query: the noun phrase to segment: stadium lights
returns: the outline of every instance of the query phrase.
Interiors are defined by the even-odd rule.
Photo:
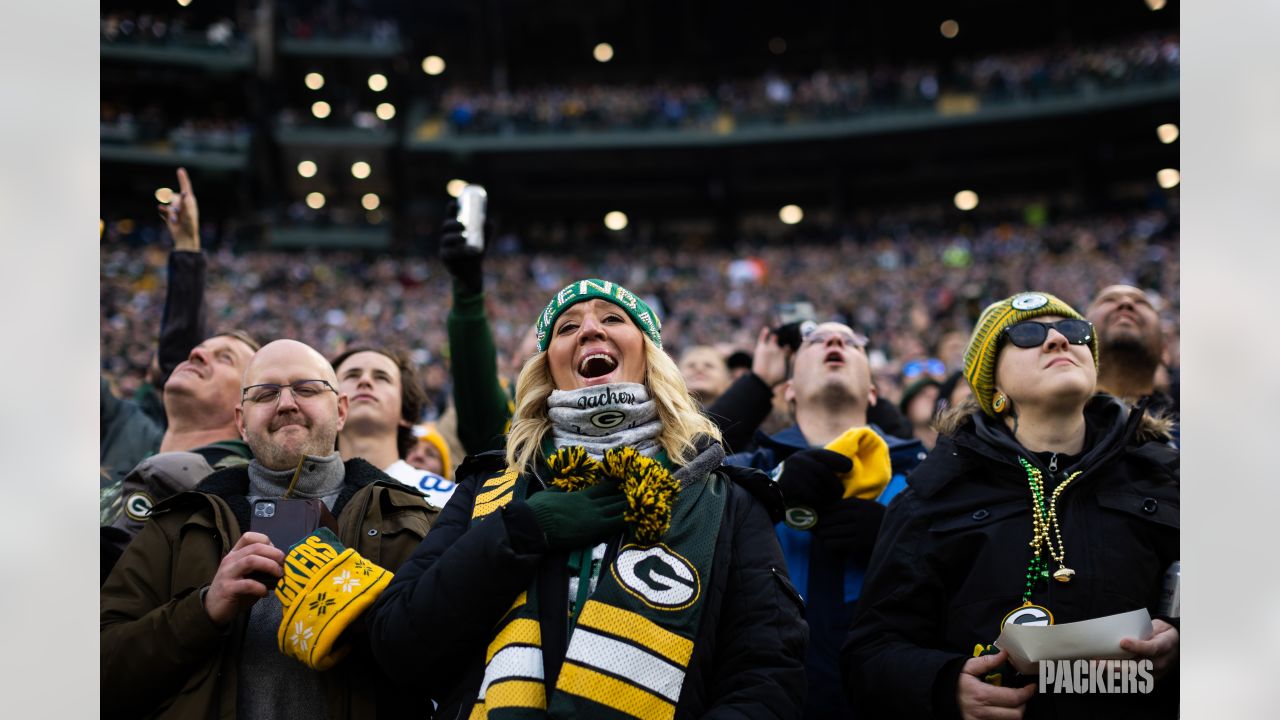
[[[1157,176],[1157,181],[1161,188],[1166,189],[1172,189],[1180,184],[1180,173],[1177,169],[1171,168],[1166,168],[1158,171]]]
[[[442,74],[446,66],[445,62],[441,57],[434,55],[425,57],[422,63],[422,68],[425,74],[434,76]]]
[[[314,116],[319,119],[327,118],[330,114],[331,110],[330,105],[324,101],[318,101],[313,104],[311,109]]]
[[[979,203],[979,197],[976,192],[969,190],[963,190],[956,193],[953,200],[956,207],[962,211],[970,211],[976,208]]]
[[[371,211],[376,210],[380,205],[380,199],[378,195],[374,193],[368,193],[363,196],[361,201],[362,205],[366,210]]]
[[[953,19],[947,19],[942,22],[940,26],[940,32],[944,38],[951,39],[955,38],[958,34],[959,30],[959,23]]]
[[[364,161],[357,161],[351,165],[351,173],[355,178],[360,179],[368,178],[371,173],[371,168],[370,164]]]
[[[367,82],[370,89],[376,92],[381,92],[386,89],[388,82],[386,76],[380,73],[375,73],[370,75]]]
[[[1166,0],[1146,0],[1146,3],[1152,11],[1158,11],[1162,9],[1166,6]]]
[[[800,222],[803,218],[804,214],[801,208],[794,204],[790,204],[783,207],[779,210],[779,219],[785,224],[794,225]]]
[[[460,197],[462,191],[468,183],[464,180],[460,179],[451,179],[446,186],[446,190],[449,195],[454,198]]]
[[[601,63],[608,63],[614,56],[614,51],[612,47],[609,43],[598,43],[593,50],[593,56],[595,60]]]
[[[388,121],[395,117],[396,110],[393,104],[385,102],[380,104],[375,108],[375,113],[378,118],[384,121]]]
[[[308,178],[315,176],[317,169],[316,163],[310,160],[302,160],[297,167],[297,172],[301,177]]]
[[[307,88],[311,90],[319,90],[324,86],[325,80],[324,76],[317,72],[310,72],[305,76],[304,81]]]
[[[1166,123],[1158,126],[1156,130],[1160,142],[1164,144],[1170,144],[1176,141],[1180,134],[1179,128],[1176,124],[1170,123]]]
[[[160,187],[155,192],[155,198],[158,202],[166,204],[172,201],[173,195],[172,189],[167,187]]]
[[[306,197],[306,203],[310,208],[318,210],[324,206],[325,202],[325,196],[319,192],[311,192]]]
[[[177,0],[177,2],[180,6],[185,7],[189,6],[191,4],[192,0]]]
[[[614,231],[619,231],[626,228],[629,221],[627,215],[620,211],[611,211],[604,216],[604,223],[607,228]]]
[[[768,48],[773,55],[780,55],[786,52],[787,46],[785,39],[780,37],[774,37],[769,40],[768,44]]]

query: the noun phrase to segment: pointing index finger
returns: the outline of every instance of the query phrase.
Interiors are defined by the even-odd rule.
[[[192,192],[192,188],[187,171],[183,167],[179,167],[177,171],[180,193],[185,196],[189,196]]]

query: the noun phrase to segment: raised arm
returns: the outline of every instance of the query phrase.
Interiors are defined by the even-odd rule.
[[[779,345],[775,334],[766,326],[759,334],[752,361],[752,370],[740,377],[707,409],[707,413],[720,429],[723,436],[723,443],[728,453],[741,452],[748,448],[755,432],[768,416],[772,408],[773,388],[787,378],[788,362],[792,352],[789,348]]]
[[[174,249],[168,259],[168,284],[160,332],[158,353],[161,388],[178,364],[187,359],[192,349],[205,339],[207,333],[204,300],[206,260],[200,246],[198,206],[189,177],[184,168],[178,168],[179,191],[170,203],[158,206],[174,242]]]
[[[447,318],[454,400],[458,415],[458,436],[467,454],[473,455],[498,446],[501,436],[505,434],[513,409],[510,398],[500,382],[495,344],[485,310],[483,287],[483,251],[467,245],[462,234],[463,226],[455,220],[448,220],[443,227],[440,255],[453,280],[453,303]]]

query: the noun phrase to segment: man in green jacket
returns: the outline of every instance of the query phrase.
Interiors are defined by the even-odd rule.
[[[227,468],[210,475],[195,489],[159,503],[102,588],[100,614],[101,708],[103,717],[360,718],[422,710],[422,701],[391,687],[369,655],[363,624],[356,621],[426,534],[438,513],[417,491],[398,483],[361,459],[343,462],[334,447],[349,405],[328,362],[308,345],[282,339],[262,347],[246,371],[235,422],[257,459],[245,466]],[[249,531],[256,499],[319,499],[336,520],[288,547],[277,547],[262,533]]]

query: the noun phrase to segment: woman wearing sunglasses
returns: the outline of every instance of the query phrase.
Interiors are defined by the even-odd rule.
[[[975,397],[942,416],[938,445],[908,479],[908,488],[888,511],[868,571],[858,615],[843,653],[846,685],[868,716],[993,718],[1040,717],[1176,717],[1178,630],[1160,603],[1166,569],[1179,558],[1178,455],[1165,442],[1169,425],[1096,390],[1098,346],[1092,327],[1079,313],[1049,293],[1025,292],[993,304],[982,313],[966,350],[964,373]],[[1154,619],[1151,639],[1126,638],[1119,643],[1138,660],[1151,660],[1152,692],[1120,694],[1037,694],[1037,678],[1017,675],[992,645],[1005,623],[1062,624],[1131,611],[1145,607]]]

